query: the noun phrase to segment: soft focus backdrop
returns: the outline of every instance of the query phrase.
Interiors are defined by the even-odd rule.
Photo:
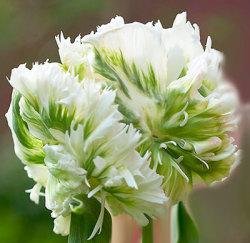
[[[203,44],[205,42],[207,35],[211,35],[214,47],[224,52],[226,57],[226,72],[239,91],[243,103],[250,101],[249,63],[250,45],[250,23],[249,19],[250,5],[249,0],[164,0],[47,0],[0,0],[0,151],[1,157],[0,166],[0,242],[9,243],[48,243],[67,242],[66,238],[60,237],[52,233],[52,222],[48,211],[44,209],[43,202],[38,206],[31,202],[24,190],[31,188],[32,182],[27,177],[22,165],[15,156],[11,139],[4,115],[10,102],[11,90],[6,78],[10,76],[11,69],[22,63],[30,64],[36,61],[43,62],[48,58],[52,61],[59,60],[54,36],[63,31],[65,35],[75,37],[79,34],[87,34],[98,25],[109,22],[110,18],[119,15],[123,16],[127,22],[136,21],[146,22],[160,19],[164,27],[171,25],[175,15],[179,12],[186,10],[190,21],[195,22],[200,26]],[[242,162],[234,172],[232,177],[223,184],[212,188],[199,189],[190,196],[190,207],[201,231],[201,243],[250,243],[250,164],[247,160],[250,156],[250,109],[242,108],[244,115],[241,127],[243,135],[241,141],[244,152]]]

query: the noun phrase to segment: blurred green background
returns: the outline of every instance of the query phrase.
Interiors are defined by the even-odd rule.
[[[211,35],[214,47],[224,52],[226,57],[226,72],[239,90],[241,98],[244,103],[250,100],[249,66],[250,43],[250,23],[249,19],[250,5],[249,0],[208,0],[204,1],[182,0],[128,0],[124,1],[112,0],[0,0],[0,142],[0,243],[14,243],[67,242],[66,238],[61,237],[52,233],[53,223],[48,211],[43,206],[43,200],[38,206],[31,202],[28,195],[24,191],[32,186],[32,181],[28,179],[22,165],[14,155],[13,146],[4,116],[7,110],[10,101],[11,91],[6,79],[10,74],[11,69],[21,63],[31,64],[36,61],[42,62],[48,59],[55,61],[59,60],[54,36],[63,31],[65,35],[75,37],[79,34],[87,34],[97,26],[108,22],[110,18],[116,15],[122,15],[126,21],[140,21],[144,22],[160,20],[164,26],[170,26],[177,13],[186,10],[190,21],[198,23],[201,29],[202,42],[205,43],[207,35]],[[190,196],[190,206],[195,217],[201,232],[201,243],[250,243],[250,165],[248,161],[250,154],[250,109],[242,108],[244,116],[241,128],[243,135],[241,141],[244,152],[242,162],[234,172],[231,178],[221,185],[204,189],[199,189]]]

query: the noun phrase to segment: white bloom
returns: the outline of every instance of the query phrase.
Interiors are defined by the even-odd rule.
[[[42,165],[30,164],[31,165],[27,165],[23,168],[27,171],[28,177],[32,178],[36,183],[31,190],[26,190],[26,192],[30,193],[30,199],[36,203],[37,204],[39,203],[39,199],[41,195],[44,195],[40,192],[42,188],[42,187],[46,187],[48,178],[48,171],[46,166]]]
[[[71,215],[69,215],[65,217],[61,216],[60,216],[54,220],[54,227],[53,231],[57,234],[61,234],[61,235],[65,236],[69,234],[70,226]]]
[[[56,40],[59,50],[59,54],[64,68],[69,71],[73,74],[77,75],[80,80],[82,81],[83,77],[89,76],[91,79],[91,73],[92,69],[90,64],[93,58],[93,56],[89,50],[91,47],[87,45],[82,46],[80,34],[72,43],[70,38],[69,37],[65,39],[63,34],[62,32],[60,36],[56,36]]]
[[[202,54],[203,52],[203,48],[200,42],[200,37],[199,28],[197,24],[193,24],[193,26],[186,18],[186,13],[184,12],[182,13],[177,15],[171,28],[163,29],[162,32],[163,37],[163,41],[168,51],[169,51],[173,48],[174,49],[180,49],[185,60],[185,62],[187,62]]]
[[[186,20],[186,13],[181,13],[176,16],[172,27],[164,29],[160,22],[143,24],[138,22],[125,24],[121,17],[117,17],[107,24],[98,28],[96,32],[83,37],[80,42],[82,46],[92,45],[92,51],[95,56],[92,63],[96,80],[104,79],[105,83],[117,90],[117,102],[126,122],[134,124],[142,133],[143,142],[139,150],[143,156],[150,149],[152,156],[152,163],[157,172],[164,176],[163,186],[167,194],[174,201],[180,200],[185,195],[195,182],[203,181],[210,183],[223,179],[229,174],[231,166],[236,160],[237,155],[235,146],[230,138],[230,132],[235,129],[236,121],[234,112],[238,104],[237,94],[224,77],[221,67],[223,60],[223,55],[211,47],[211,40],[209,36],[205,49],[201,46],[199,27]]]
[[[166,80],[167,76],[167,59],[166,50],[161,36],[161,32],[153,26],[148,24],[146,25],[136,22],[135,23],[114,25],[111,20],[111,23],[104,26],[99,27],[96,34],[91,34],[83,37],[82,40],[83,43],[89,43],[93,45],[97,48],[103,48],[111,50],[120,50],[124,55],[125,60],[133,62],[143,70],[147,72],[149,68],[149,63],[155,71],[156,76],[162,79],[162,80]],[[118,17],[112,21],[119,21],[121,17]]]
[[[56,37],[56,41],[58,45],[59,49],[59,54],[61,59],[64,64],[69,65],[78,65],[84,63],[85,61],[86,48],[82,45],[81,44],[81,37],[79,36],[75,39],[74,43],[71,43],[71,39],[69,37],[65,39],[63,33],[61,33],[61,35]]]
[[[80,96],[80,85],[77,81],[77,79],[72,77],[69,73],[62,72],[62,68],[56,63],[47,63],[47,62],[42,65],[34,64],[32,70],[28,69],[25,65],[20,65],[19,67],[12,70],[11,77],[9,81],[13,88],[22,94],[32,105],[34,107],[40,110],[45,109],[48,113],[52,102],[53,103],[65,105],[68,109],[74,111],[76,108],[76,115],[80,114],[82,110],[78,108],[82,105],[81,102],[82,98],[78,96]]]
[[[15,146],[19,149],[17,154],[24,163],[28,174],[37,184],[29,191],[31,200],[39,203],[39,195],[45,195],[46,207],[52,211],[51,215],[55,220],[54,232],[64,235],[69,233],[70,212],[79,212],[89,198],[94,197],[102,204],[99,217],[90,237],[91,239],[101,229],[105,207],[115,214],[122,213],[128,213],[141,223],[146,225],[147,221],[145,214],[153,218],[159,215],[166,198],[161,188],[162,178],[149,168],[148,156],[141,157],[136,150],[141,135],[131,126],[121,123],[122,115],[118,112],[117,107],[114,103],[116,95],[114,90],[102,89],[101,85],[86,79],[81,82],[69,73],[64,71],[58,63],[46,63],[41,65],[35,64],[31,70],[22,65],[13,70],[10,82],[14,89],[11,107],[7,116],[8,122],[13,134]],[[45,194],[40,192],[43,186],[45,190]]]

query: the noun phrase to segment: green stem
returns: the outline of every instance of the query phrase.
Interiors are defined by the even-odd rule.
[[[91,198],[81,197],[84,206],[78,209],[76,213],[71,213],[70,233],[68,239],[68,243],[110,243],[111,239],[112,220],[109,212],[105,209],[104,211],[102,228],[101,232],[96,233],[92,239],[88,240],[89,237],[91,236],[100,216],[101,208],[101,204],[95,198]]]
[[[171,243],[199,243],[199,233],[195,223],[192,218],[189,214],[185,207],[183,202],[179,202],[179,203],[173,206],[171,212]]]
[[[153,220],[150,218],[148,218],[149,222],[148,225],[142,228],[142,243],[153,243]]]
[[[68,243],[82,243],[86,241],[86,239],[84,239],[84,235],[86,237],[83,230],[84,227],[80,224],[82,224],[81,220],[82,216],[77,214],[72,213],[71,220],[70,233],[68,239]]]

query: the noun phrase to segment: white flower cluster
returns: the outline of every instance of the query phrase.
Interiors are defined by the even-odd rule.
[[[127,125],[120,122],[122,117],[114,103],[115,92],[106,88],[102,89],[100,85],[90,80],[85,80],[81,83],[73,76],[69,72],[65,72],[59,64],[53,63],[46,63],[41,65],[35,64],[31,70],[22,65],[12,71],[10,82],[14,89],[11,106],[7,114],[8,123],[12,131],[15,147],[15,152],[25,165],[25,169],[30,177],[37,183],[30,191],[30,199],[38,204],[40,195],[45,195],[46,207],[52,211],[52,217],[56,218],[54,232],[65,235],[69,233],[70,218],[71,212],[76,210],[84,203],[80,196],[85,195],[89,198],[94,197],[101,202],[103,209],[106,205],[113,214],[127,213],[135,217],[137,221],[143,225],[147,224],[146,214],[151,217],[159,216],[159,207],[167,200],[161,188],[162,178],[156,172],[149,168],[149,153],[142,157],[136,150],[141,134],[131,125]],[[98,222],[90,238],[101,228],[104,209],[101,210]],[[43,186],[45,191],[41,192]]]
[[[138,150],[142,156],[149,151],[151,152],[151,168],[157,168],[157,172],[164,176],[163,187],[166,194],[173,202],[181,200],[196,183],[204,182],[208,184],[221,180],[227,177],[238,156],[237,150],[230,135],[237,125],[235,112],[238,102],[237,94],[234,89],[224,77],[222,68],[223,58],[222,54],[211,47],[211,38],[208,37],[205,50],[201,44],[198,24],[192,25],[186,18],[186,12],[177,15],[172,27],[164,29],[159,21],[155,24],[151,22],[144,24],[138,22],[125,24],[123,18],[119,17],[112,19],[110,23],[97,28],[97,33],[92,32],[82,38],[78,37],[75,42],[71,43],[69,38],[57,37],[57,41],[62,62],[68,70],[77,70],[79,64],[84,66],[86,75],[92,74],[96,80],[102,82],[117,90],[117,103],[126,123],[132,123],[142,134],[142,143]],[[80,46],[86,50],[80,56],[75,53]]]
[[[35,64],[31,70],[22,65],[12,71],[10,82],[14,89],[11,106],[7,115],[8,122],[12,132],[15,145],[15,152],[25,165],[28,175],[36,181],[36,185],[30,190],[30,198],[38,204],[40,195],[45,195],[46,207],[52,211],[52,215],[55,219],[55,232],[67,235],[69,231],[71,213],[77,211],[88,198],[94,197],[102,204],[101,211],[90,239],[101,229],[105,206],[113,214],[128,213],[143,225],[147,224],[146,216],[157,217],[168,197],[173,202],[181,200],[195,183],[205,182],[209,184],[227,177],[237,157],[237,150],[229,133],[236,127],[235,110],[238,101],[236,92],[225,79],[221,66],[223,59],[221,53],[211,48],[211,38],[207,40],[206,49],[201,45],[198,25],[186,21],[186,13],[178,14],[171,28],[164,29],[160,22],[143,24],[138,22],[125,24],[123,18],[117,16],[108,24],[98,27],[97,31],[83,37],[77,37],[73,43],[62,35],[56,38],[62,63],[46,63],[41,65]]]

